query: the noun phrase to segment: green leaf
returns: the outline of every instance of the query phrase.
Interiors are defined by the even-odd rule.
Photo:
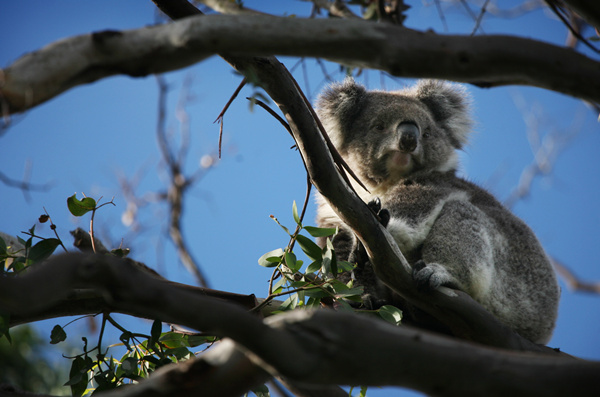
[[[305,226],[304,229],[313,237],[326,237],[334,235],[337,231],[337,228],[322,228],[310,226]]]
[[[87,374],[89,367],[85,360],[80,356],[79,356],[74,359],[71,367],[69,377],[71,378],[63,386],[70,386],[72,395],[77,397],[82,396],[86,389],[88,383],[88,379]]]
[[[300,260],[300,266],[298,266],[298,262],[294,253],[293,252],[287,253],[286,251],[285,256],[285,262],[288,268],[293,272],[297,272],[300,268],[300,267],[302,263]]]
[[[189,351],[186,347],[176,347],[178,348],[168,349],[165,353],[169,356],[175,357],[177,361],[188,359],[192,357],[193,353]]]
[[[268,252],[261,256],[258,260],[258,265],[265,267],[276,267],[281,261],[282,256],[283,257],[284,253],[283,249],[279,248],[278,249]]]
[[[286,277],[282,277],[273,285],[271,293],[278,293],[282,292],[283,286],[287,283],[288,279]]]
[[[265,385],[261,385],[261,386],[254,388],[251,391],[258,397],[268,397],[270,396],[268,387]]]
[[[306,272],[307,273],[314,273],[320,270],[322,266],[322,260],[318,260],[313,262],[307,267]]]
[[[305,253],[308,257],[314,261],[322,259],[322,250],[319,246],[306,236],[301,235],[297,235],[296,240],[299,244],[301,248]]]
[[[294,199],[293,204],[293,209],[292,207],[293,212],[293,216],[294,220],[297,224],[301,226],[301,224],[297,209],[296,201]]]
[[[280,311],[284,311],[291,310],[295,309],[298,303],[298,296],[296,293],[292,294],[283,302],[279,308]]]
[[[66,340],[67,335],[63,328],[59,325],[55,325],[51,332],[51,336],[50,334],[51,339],[50,344],[56,344]]]
[[[196,347],[206,343],[211,343],[215,342],[217,338],[213,336],[195,335],[190,335],[188,338],[188,342],[190,347]]]
[[[151,332],[151,337],[152,343],[155,343],[159,341],[161,335],[162,329],[162,322],[158,320],[155,320],[152,325]]]
[[[74,195],[68,198],[67,201],[68,208],[72,215],[77,216],[77,217],[82,216],[88,212],[94,210],[96,207],[96,202],[93,198],[85,197],[81,200],[76,199],[76,193]]]
[[[189,347],[189,344],[187,340],[187,336],[180,333],[174,332],[166,332],[161,335],[159,339],[160,342],[170,349],[173,349],[181,347]]]
[[[330,239],[327,239],[327,242],[325,252],[323,255],[323,265],[325,274],[330,273],[335,277],[338,273],[337,268],[337,264],[335,252],[332,244]]]
[[[394,306],[390,305],[385,305],[378,309],[378,314],[386,321],[395,325],[400,325],[402,318],[402,311]]]
[[[51,255],[60,244],[60,240],[53,238],[49,238],[40,241],[33,246],[29,251],[27,259],[32,263],[40,262],[46,259],[51,256]]]
[[[291,235],[288,228],[282,225],[275,216],[271,215],[270,217],[289,235]]]
[[[122,361],[121,367],[126,375],[137,375],[138,373],[138,359],[134,357],[128,357]]]
[[[12,269],[16,274],[25,268],[25,264],[26,258],[21,256],[20,256],[16,258],[15,259],[14,257],[12,262],[8,268],[8,270]]]
[[[311,297],[309,298],[314,298],[319,300],[323,298],[331,296],[331,294],[319,288],[310,288],[312,289],[305,290],[305,295]]]
[[[337,261],[338,272],[341,273],[345,272],[349,272],[353,270],[356,266],[356,265],[346,261]]]
[[[19,236],[17,236],[17,239],[19,243],[20,244],[26,248],[29,248],[26,245],[27,243],[24,239]]]

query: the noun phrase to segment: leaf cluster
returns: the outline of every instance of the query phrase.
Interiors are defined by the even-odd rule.
[[[286,248],[280,248],[267,252],[259,258],[258,262],[261,266],[275,269],[271,280],[268,297],[265,302],[279,296],[287,295],[288,297],[279,308],[280,311],[292,310],[300,307],[311,308],[316,308],[324,306],[347,310],[356,310],[362,301],[363,287],[354,285],[354,281],[348,276],[356,266],[354,264],[337,259],[332,241],[337,232],[337,228],[322,228],[303,225],[294,201],[292,208],[293,217],[297,227],[293,233],[272,215],[272,219],[290,236],[290,241]],[[394,324],[401,324],[402,312],[393,306],[384,306],[376,311],[383,319]],[[293,250],[295,243],[299,245],[302,251],[310,261],[305,267],[305,261],[299,260]],[[325,238],[326,242],[322,248],[310,238],[300,232],[306,231],[312,238]]]
[[[111,317],[105,314],[103,318],[102,330],[108,321],[122,332],[119,338],[120,343],[111,345],[104,351],[101,346],[103,331],[97,346],[91,349],[87,347],[87,338],[82,338],[84,344],[82,353],[74,357],[70,357],[72,362],[68,381],[63,385],[70,386],[73,397],[87,395],[116,388],[126,384],[136,383],[145,378],[162,366],[186,360],[194,356],[191,349],[206,344],[211,344],[217,339],[212,336],[180,333],[174,331],[162,332],[162,323],[156,319],[151,326],[150,334],[141,334],[132,332],[122,327]],[[52,331],[50,343],[58,343],[66,340],[67,334],[63,326],[56,325]],[[108,354],[110,350],[119,347],[125,347],[126,351],[120,359]],[[95,351],[95,356],[90,355]]]

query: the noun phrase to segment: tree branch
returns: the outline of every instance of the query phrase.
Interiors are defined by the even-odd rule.
[[[279,54],[283,55],[320,57],[358,67],[378,69],[402,77],[435,77],[471,83],[484,87],[514,84],[537,86],[600,103],[600,63],[572,50],[528,39],[506,36],[445,36],[417,31],[389,24],[378,24],[360,20],[287,18],[267,16],[216,16],[189,18],[169,24],[128,31],[106,31],[61,40],[20,58],[0,73],[0,93],[4,107],[0,113],[23,112],[73,87],[118,74],[137,77],[186,67],[216,53],[240,56]]]
[[[455,395],[522,396],[536,394],[551,396],[574,395],[595,395],[600,385],[600,363],[572,359],[568,356],[510,352],[503,351],[404,327],[396,327],[383,321],[344,312],[299,310],[262,320],[237,306],[183,289],[147,273],[123,259],[99,255],[66,254],[52,257],[47,263],[35,266],[23,274],[0,278],[0,307],[11,316],[43,311],[80,289],[91,290],[100,295],[118,311],[178,324],[232,339],[236,342],[235,349],[223,357],[221,349],[212,353],[213,362],[231,371],[236,360],[243,360],[249,383],[264,380],[266,370],[271,376],[280,375],[297,382],[312,384],[393,385],[409,387],[431,394]],[[180,392],[197,392],[208,383],[227,379],[206,370],[206,366],[192,360],[186,364],[175,366],[155,375],[148,383],[167,385],[171,388],[156,387],[157,395],[169,395],[175,388]],[[351,364],[358,358],[362,361],[359,370],[351,370]],[[130,395],[124,387],[114,395]],[[189,376],[174,377],[173,371],[179,374],[189,371]],[[197,372],[203,369],[207,372],[200,379]],[[234,353],[238,348],[244,355]]]
[[[588,23],[593,27],[600,30],[600,2],[596,1],[582,0],[562,0],[563,3],[567,4],[568,7],[575,12]]]

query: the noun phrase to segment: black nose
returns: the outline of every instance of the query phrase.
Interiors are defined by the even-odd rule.
[[[419,134],[420,134],[418,127],[413,123],[403,123],[399,125],[397,130],[400,135],[400,147],[401,151],[409,153],[413,152],[416,148],[418,143]]]

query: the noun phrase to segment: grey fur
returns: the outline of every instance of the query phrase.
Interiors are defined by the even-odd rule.
[[[469,97],[461,86],[435,80],[423,80],[411,88],[394,92],[370,91],[348,79],[342,83],[332,85],[322,93],[317,103],[317,111],[330,137],[340,153],[371,193],[357,187],[359,193],[367,203],[377,196],[392,216],[387,227],[413,268],[414,279],[420,285],[430,288],[449,286],[466,292],[506,324],[526,338],[538,343],[547,343],[551,336],[555,323],[560,292],[553,269],[543,249],[530,229],[485,190],[455,175],[458,164],[456,151],[466,144],[471,125]],[[340,226],[340,233],[333,239],[337,255],[343,259],[349,256],[355,243],[354,236],[321,197],[319,203],[317,222],[322,227]],[[360,281],[379,304],[390,297],[365,277]]]

